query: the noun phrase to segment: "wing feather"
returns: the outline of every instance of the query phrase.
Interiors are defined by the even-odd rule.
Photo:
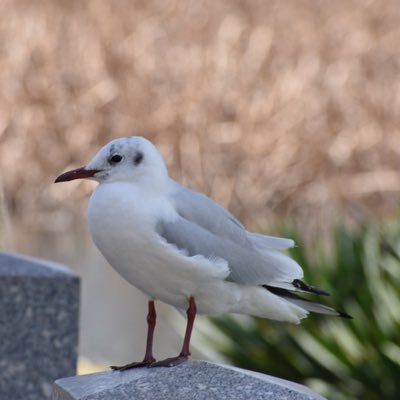
[[[249,233],[237,219],[228,211],[203,194],[193,191],[173,182],[171,195],[178,217],[172,221],[159,221],[156,228],[157,232],[164,240],[182,250],[189,256],[202,255],[208,258],[219,258],[228,261],[230,272],[227,280],[244,284],[285,284],[285,287],[295,279],[299,279],[304,275],[301,268],[294,260],[277,250],[288,247],[293,243],[288,239],[266,237],[262,235]]]

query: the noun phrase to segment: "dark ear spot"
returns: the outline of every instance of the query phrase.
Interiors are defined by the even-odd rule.
[[[135,166],[136,165],[137,165],[141,163],[144,157],[143,153],[139,151],[135,154],[133,161]]]

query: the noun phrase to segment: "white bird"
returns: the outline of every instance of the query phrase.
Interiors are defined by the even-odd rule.
[[[323,305],[302,298],[293,292],[326,293],[301,281],[304,272],[295,261],[280,251],[295,246],[291,239],[267,236],[250,232],[228,211],[203,194],[190,190],[170,178],[161,154],[151,142],[142,137],[133,136],[116,139],[105,145],[85,167],[66,172],[57,178],[55,182],[60,182],[83,178],[94,180],[99,183],[90,200],[88,208],[88,218],[90,234],[97,247],[113,268],[148,297],[148,330],[146,352],[143,361],[111,368],[121,370],[143,366],[171,366],[179,364],[188,359],[191,333],[196,313],[207,314],[240,313],[282,321],[297,323],[307,315],[309,311],[346,317],[350,316]],[[160,300],[181,310],[187,309],[187,326],[181,353],[176,357],[156,362],[151,351],[156,318],[154,301]]]

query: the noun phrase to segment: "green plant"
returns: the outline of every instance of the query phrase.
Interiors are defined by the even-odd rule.
[[[370,227],[355,231],[342,227],[336,230],[329,249],[322,243],[314,243],[307,252],[298,240],[299,245],[289,252],[303,267],[307,281],[332,293],[326,302],[351,314],[355,319],[349,320],[314,314],[297,326],[255,318],[244,318],[233,316],[211,319],[213,325],[224,334],[225,340],[213,341],[216,348],[227,360],[240,367],[267,373],[295,381],[305,383],[330,399],[398,399],[400,391],[400,246],[400,225],[390,223],[380,230]]]

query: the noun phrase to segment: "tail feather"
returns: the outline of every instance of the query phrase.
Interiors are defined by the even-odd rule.
[[[321,314],[334,315],[342,317],[351,319],[351,316],[341,311],[336,310],[328,306],[303,298],[298,295],[293,293],[290,290],[270,286],[264,285],[262,286],[268,290],[272,293],[279,296],[292,303],[308,311],[317,313]]]

